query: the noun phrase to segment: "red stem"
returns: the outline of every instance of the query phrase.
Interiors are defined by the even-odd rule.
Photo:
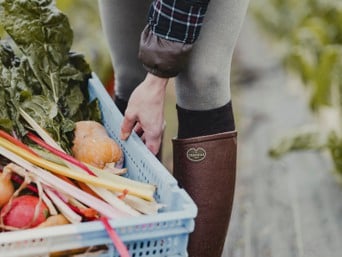
[[[53,147],[46,143],[42,140],[31,133],[27,133],[29,134],[27,135],[30,139],[51,152],[60,157],[79,167],[84,170],[89,174],[95,176],[96,176],[88,167],[71,156],[66,154],[63,152]],[[126,246],[124,244],[116,232],[110,225],[107,217],[102,217],[99,218],[102,222],[105,228],[113,243],[117,249],[121,257],[130,257],[129,253]],[[69,204],[70,208],[71,208],[76,212],[80,212],[80,210],[75,206],[71,206],[73,205]]]
[[[18,175],[16,174],[12,174],[11,176],[11,180],[12,180],[17,183],[20,184],[22,184],[24,181],[24,179]],[[38,189],[32,185],[30,184],[29,183],[26,187],[31,191],[35,193],[38,193]]]
[[[36,153],[26,145],[19,140],[15,138],[6,132],[2,130],[0,130],[0,137],[1,137],[20,147],[27,151],[36,156],[38,156],[38,154]]]
[[[104,226],[113,243],[115,246],[121,257],[130,257],[129,253],[127,248],[121,240],[114,228],[112,228],[109,222],[107,217],[101,216],[100,219]]]
[[[77,166],[87,172],[89,175],[96,176],[96,174],[91,171],[87,166],[71,156],[53,147],[42,140],[36,136],[32,133],[29,132],[27,135],[31,140],[38,144],[42,147],[46,149],[52,153],[65,160]]]

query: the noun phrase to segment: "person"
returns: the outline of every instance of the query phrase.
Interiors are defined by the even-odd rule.
[[[159,152],[164,126],[164,105],[166,89],[170,78],[174,78],[178,124],[177,137],[173,140],[173,175],[193,199],[198,208],[198,214],[195,220],[195,230],[189,235],[188,252],[190,257],[218,257],[222,254],[231,214],[234,195],[237,148],[237,132],[235,127],[230,90],[230,71],[233,52],[248,6],[248,0],[156,0],[152,1],[136,0],[99,0],[99,9],[103,30],[108,43],[115,74],[115,92],[114,101],[124,116],[121,126],[121,138],[126,140],[133,130],[139,134],[150,151],[155,154]]]

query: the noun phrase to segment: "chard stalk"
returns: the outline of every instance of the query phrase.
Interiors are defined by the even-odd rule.
[[[129,193],[148,200],[153,201],[153,195],[156,189],[154,185],[149,184],[136,181],[107,172],[103,172],[103,171],[91,165],[83,163],[98,177],[109,180],[113,182],[123,190],[127,189]],[[64,152],[64,151],[45,130],[43,130],[35,120],[28,114],[22,109],[19,110],[22,116],[43,140],[49,145],[55,148],[60,151]],[[73,169],[80,170],[74,167],[76,166],[70,164],[63,161],[65,163],[70,167],[73,167]],[[147,195],[145,194],[149,194],[149,196],[143,197]]]
[[[54,203],[60,212],[72,223],[79,223],[82,221],[82,217],[74,212],[68,205],[64,203],[64,201],[60,199],[58,195],[55,193],[49,188],[45,186],[44,185],[44,190],[45,192],[50,198]]]
[[[106,216],[106,217],[115,219],[118,218],[127,217],[127,214],[123,214],[121,211],[114,208],[112,206],[105,202],[64,181],[51,173],[34,165],[26,160],[22,158],[18,155],[12,152],[1,146],[0,147],[0,154],[15,163],[23,167],[27,172],[31,172],[39,177],[40,181],[44,184],[49,186],[53,185],[55,189],[70,195],[72,196],[81,202],[94,209]]]
[[[35,165],[52,172],[61,175],[81,181],[85,183],[90,184],[108,189],[112,191],[122,192],[127,189],[129,194],[136,195],[145,199],[152,201],[154,191],[150,190],[146,190],[143,188],[135,188],[132,184],[132,179],[130,184],[120,184],[110,180],[97,177],[86,174],[82,174],[79,172],[70,169],[64,166],[56,164],[36,156],[26,151],[24,151],[19,147],[0,137],[0,145]]]

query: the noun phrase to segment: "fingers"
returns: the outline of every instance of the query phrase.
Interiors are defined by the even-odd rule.
[[[155,155],[159,152],[161,141],[161,137],[162,137],[160,133],[152,132],[153,131],[147,132],[145,132],[141,126],[140,122],[136,123],[133,119],[125,118],[122,124],[121,129],[121,134],[120,136],[122,140],[127,140],[133,130],[141,137],[141,139],[149,150]]]
[[[145,144],[148,149],[155,155],[159,152],[159,150],[161,142],[161,135],[157,137],[153,136],[150,136],[149,133],[144,133]]]
[[[120,138],[123,140],[127,140],[127,139],[130,135],[135,125],[136,121],[136,118],[135,120],[134,116],[125,115],[123,121],[121,125],[121,131]]]
[[[137,122],[134,128],[135,133],[140,137],[142,137],[143,133],[144,132],[142,127],[140,123],[141,122]]]

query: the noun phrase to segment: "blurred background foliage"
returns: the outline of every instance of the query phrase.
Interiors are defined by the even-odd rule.
[[[99,77],[108,88],[112,82],[113,70],[106,41],[102,30],[98,7],[98,1],[94,0],[56,0],[56,6],[67,15],[72,29],[74,33],[74,39],[72,49],[77,52],[84,54],[92,69]]]
[[[299,150],[309,150],[314,149],[327,150],[333,161],[336,173],[342,179],[342,1],[338,0],[255,0],[251,5],[251,13],[269,38],[275,41],[280,52],[283,64],[293,76],[297,76],[301,81],[306,93],[308,105],[317,121],[313,126],[298,129],[281,139],[279,143],[270,149],[270,156],[279,157],[290,151]]]

